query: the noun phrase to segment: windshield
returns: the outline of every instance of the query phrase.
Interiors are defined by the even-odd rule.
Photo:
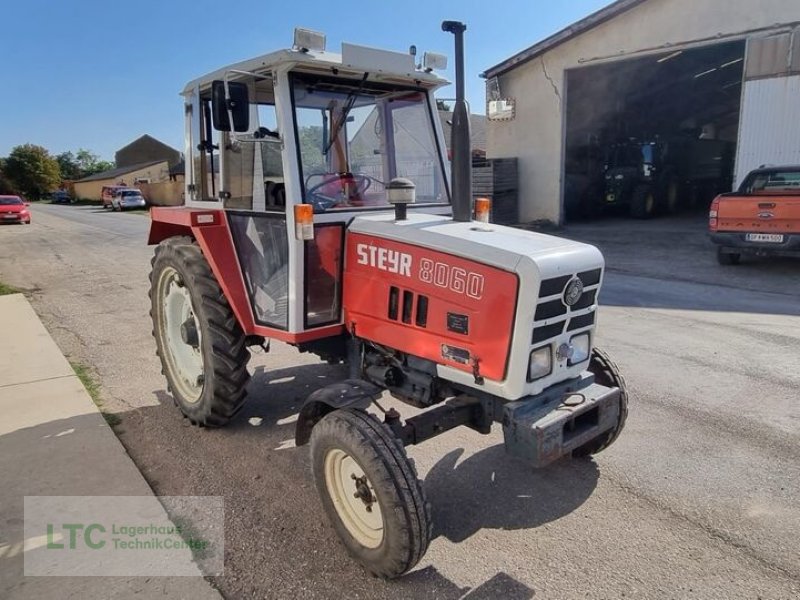
[[[348,81],[295,74],[293,80],[294,115],[297,129],[301,172],[305,202],[313,205],[316,212],[388,205],[385,186],[394,177],[405,177],[415,182],[417,203],[450,203],[426,92],[385,86],[363,81]]]
[[[23,204],[22,200],[17,197],[0,197],[0,205],[19,205]]]
[[[124,197],[136,197],[141,196],[141,192],[139,191],[124,191],[120,194]]]
[[[612,147],[610,152],[608,164],[610,168],[638,167],[642,163],[644,156],[642,147],[637,145],[625,144],[620,144]],[[649,146],[644,146],[648,148]]]

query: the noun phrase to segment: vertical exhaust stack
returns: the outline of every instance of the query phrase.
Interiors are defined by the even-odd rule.
[[[472,185],[471,162],[471,147],[469,115],[465,98],[464,65],[464,49],[463,38],[466,27],[464,23],[456,21],[444,21],[441,26],[443,31],[453,33],[455,37],[456,99],[453,113],[451,149],[452,153],[451,175],[452,185],[452,204],[454,221],[469,222],[472,218]]]

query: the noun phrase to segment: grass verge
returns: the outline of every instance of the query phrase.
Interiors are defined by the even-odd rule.
[[[6,284],[0,281],[0,296],[13,294],[16,293],[21,293],[21,291],[14,287]]]
[[[77,362],[70,361],[71,366],[76,375],[83,385],[109,426],[113,427],[121,423],[121,418],[117,415],[104,410],[100,392],[100,385],[91,371],[87,366]]]

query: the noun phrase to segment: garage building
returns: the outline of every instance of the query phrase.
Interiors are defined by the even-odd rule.
[[[683,208],[705,209],[712,193],[731,190],[752,169],[763,164],[800,164],[800,0],[620,0],[486,70],[487,98],[487,156],[518,158],[520,222],[543,220],[562,223],[573,214],[585,216],[615,200],[606,180],[612,166],[634,156],[646,163],[651,154],[669,146],[671,157],[647,176],[660,182],[655,200],[658,211],[677,199]]]

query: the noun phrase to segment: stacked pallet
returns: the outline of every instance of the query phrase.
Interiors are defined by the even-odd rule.
[[[492,210],[491,221],[500,224],[518,224],[518,189],[517,158],[473,158],[472,169],[472,178],[473,198],[482,197],[488,197],[492,199]]]

